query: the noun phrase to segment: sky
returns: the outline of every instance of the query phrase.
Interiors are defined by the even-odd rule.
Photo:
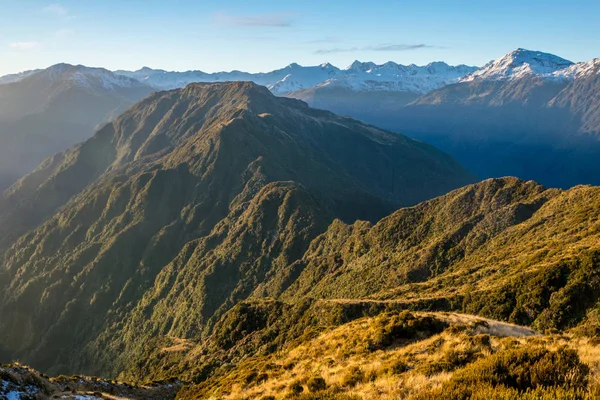
[[[32,0],[0,1],[0,75],[49,66],[61,62],[117,69],[135,70],[145,66],[170,70],[201,70],[207,72],[237,70],[264,72],[283,67],[293,62],[303,65],[315,65],[328,62],[343,68],[355,60],[383,63],[391,60],[399,63],[423,65],[433,61],[445,61],[451,64],[482,65],[519,47],[549,52],[576,62],[600,57],[600,31],[597,27],[600,14],[600,1],[596,0],[506,0],[500,1],[414,0],[386,0],[370,1],[348,0],[219,0],[162,0],[64,0],[60,2]]]

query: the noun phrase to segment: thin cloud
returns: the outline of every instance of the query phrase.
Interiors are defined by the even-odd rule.
[[[265,27],[278,27],[283,28],[292,26],[293,21],[292,20],[293,13],[287,12],[285,13],[255,14],[249,15],[236,15],[221,13],[214,14],[213,19],[217,24],[227,26],[242,26]]]
[[[35,48],[39,46],[39,42],[33,41],[27,41],[23,42],[13,42],[9,44],[10,48],[18,50],[29,50]]]
[[[381,44],[381,45],[358,47],[335,48],[325,49],[320,49],[315,51],[315,54],[327,54],[349,52],[365,51],[388,52],[394,52],[409,51],[427,48],[441,48],[438,46],[423,44]]]
[[[52,4],[43,8],[43,11],[47,14],[52,15],[56,17],[63,18],[68,18],[70,17],[69,10],[63,6],[62,6],[58,4]]]
[[[387,45],[373,46],[370,50],[377,51],[407,51],[420,49],[425,48],[437,48],[437,46],[433,46],[424,44],[412,44],[414,45],[406,44],[385,44]]]
[[[304,42],[306,44],[313,44],[330,43],[339,42],[339,39],[335,37],[324,37],[326,38],[311,40]]]
[[[53,34],[54,39],[60,39],[67,38],[74,35],[75,32],[73,30],[69,29],[61,29],[57,31]]]

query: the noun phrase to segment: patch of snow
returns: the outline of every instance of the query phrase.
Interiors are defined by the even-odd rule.
[[[600,75],[600,58],[598,58],[593,60],[586,62],[577,63],[570,66],[561,70],[552,73],[552,78],[561,79],[572,80],[581,78],[593,75]]]
[[[6,398],[6,400],[20,400],[22,394],[23,394],[22,392],[12,391],[5,394]]]

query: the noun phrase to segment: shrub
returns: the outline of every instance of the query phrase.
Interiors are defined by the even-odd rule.
[[[365,375],[361,368],[355,366],[349,369],[342,377],[340,383],[341,387],[353,387],[360,383],[365,382]]]
[[[447,384],[451,386],[470,386],[475,387],[479,385],[503,386],[516,389],[523,392],[529,389],[534,389],[540,387],[563,387],[569,389],[586,389],[588,380],[589,368],[580,361],[575,351],[562,348],[554,352],[539,348],[534,349],[505,350],[467,366],[464,370],[457,372]]]
[[[326,381],[321,377],[313,377],[308,380],[307,385],[308,388],[310,392],[316,392],[324,390],[327,388]]]
[[[406,340],[421,339],[442,332],[447,326],[447,324],[433,317],[416,317],[411,313],[407,311],[403,311],[380,321],[376,333],[370,346],[371,350],[382,349],[391,345],[398,340]]]
[[[259,374],[255,371],[250,371],[244,378],[244,382],[245,384],[249,384],[253,382],[257,379],[258,375]]]
[[[284,370],[288,370],[288,371],[293,369],[295,367],[295,363],[293,362],[289,362],[285,364],[284,363],[283,368]]]
[[[302,385],[299,381],[294,381],[296,382],[291,383],[289,387],[289,388],[292,393],[297,394],[301,393],[304,391],[304,387]]]
[[[339,389],[334,388],[330,388],[330,389],[318,392],[319,393],[305,393],[291,396],[287,396],[286,399],[293,400],[363,400],[360,396],[345,394],[347,393],[341,393]]]
[[[410,368],[408,364],[401,360],[396,360],[389,365],[389,372],[393,374],[401,374],[410,370]]]
[[[499,386],[483,385],[474,387],[467,385],[458,385],[451,388],[444,388],[421,393],[413,398],[416,400],[508,400],[582,400],[587,399],[591,400],[597,398],[580,389],[550,388],[540,387],[536,389],[530,389],[522,393],[516,389]]]
[[[435,362],[431,362],[423,365],[418,368],[418,372],[429,377],[440,373],[445,372],[451,371],[455,368],[447,362],[443,361],[437,361]]]

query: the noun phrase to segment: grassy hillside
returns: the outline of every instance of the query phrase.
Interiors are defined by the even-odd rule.
[[[586,339],[557,335],[541,335],[530,329],[469,316],[449,313],[415,313],[382,313],[375,317],[362,318],[335,328],[329,328],[318,334],[308,335],[269,355],[250,357],[221,370],[199,385],[184,388],[177,394],[180,399],[367,399],[375,398],[390,399],[465,399],[469,398],[536,399],[595,398],[600,392],[597,381],[600,363],[600,355],[594,343]]]

